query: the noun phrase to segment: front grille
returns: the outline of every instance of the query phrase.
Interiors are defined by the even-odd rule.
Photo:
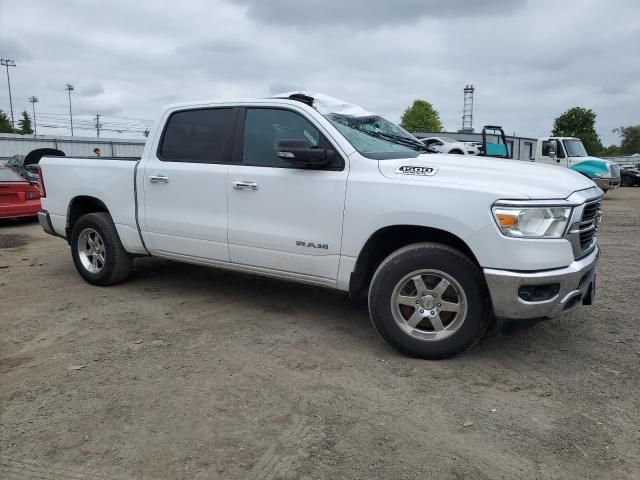
[[[580,235],[580,245],[582,250],[584,251],[588,249],[591,245],[594,238],[596,234],[596,230],[595,228],[591,230],[586,232],[581,232]]]
[[[601,199],[587,203],[583,208],[582,216],[579,221],[573,224],[568,237],[571,241],[573,245],[574,255],[576,259],[582,257],[587,254],[592,250],[594,245],[601,214]]]
[[[593,220],[597,217],[600,212],[601,208],[601,201],[595,201],[597,202],[588,203],[584,208],[581,222],[585,223],[584,222]]]

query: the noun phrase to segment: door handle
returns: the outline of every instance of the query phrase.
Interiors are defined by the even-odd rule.
[[[257,183],[253,182],[245,181],[235,181],[231,184],[233,184],[234,189],[241,190],[258,190],[259,187]]]
[[[163,184],[169,183],[169,179],[167,176],[159,175],[153,175],[149,176],[149,181],[152,183],[165,183]]]

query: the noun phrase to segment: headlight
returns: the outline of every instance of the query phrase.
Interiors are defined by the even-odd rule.
[[[600,178],[609,177],[609,173],[607,172],[598,172],[594,174],[595,177]]]
[[[565,232],[571,213],[571,207],[503,207],[495,206],[493,209],[494,218],[500,230],[505,236],[521,238],[562,238]]]

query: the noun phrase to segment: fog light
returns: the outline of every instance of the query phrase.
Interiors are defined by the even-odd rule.
[[[554,284],[532,285],[521,286],[518,291],[518,296],[523,300],[529,302],[537,302],[549,300],[556,296],[559,292],[560,288],[560,283],[552,283]]]

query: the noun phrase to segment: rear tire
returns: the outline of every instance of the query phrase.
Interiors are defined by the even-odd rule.
[[[369,307],[371,319],[376,329],[387,342],[401,352],[411,356],[426,359],[443,359],[459,354],[471,347],[483,336],[489,325],[492,313],[489,293],[481,270],[466,256],[457,250],[438,243],[418,243],[401,248],[387,257],[379,266],[373,277],[369,293]]]
[[[91,284],[102,286],[108,286],[125,280],[131,271],[133,259],[123,247],[112,219],[108,213],[104,212],[85,214],[74,225],[71,236],[71,247],[72,257],[76,268],[82,277]]]

